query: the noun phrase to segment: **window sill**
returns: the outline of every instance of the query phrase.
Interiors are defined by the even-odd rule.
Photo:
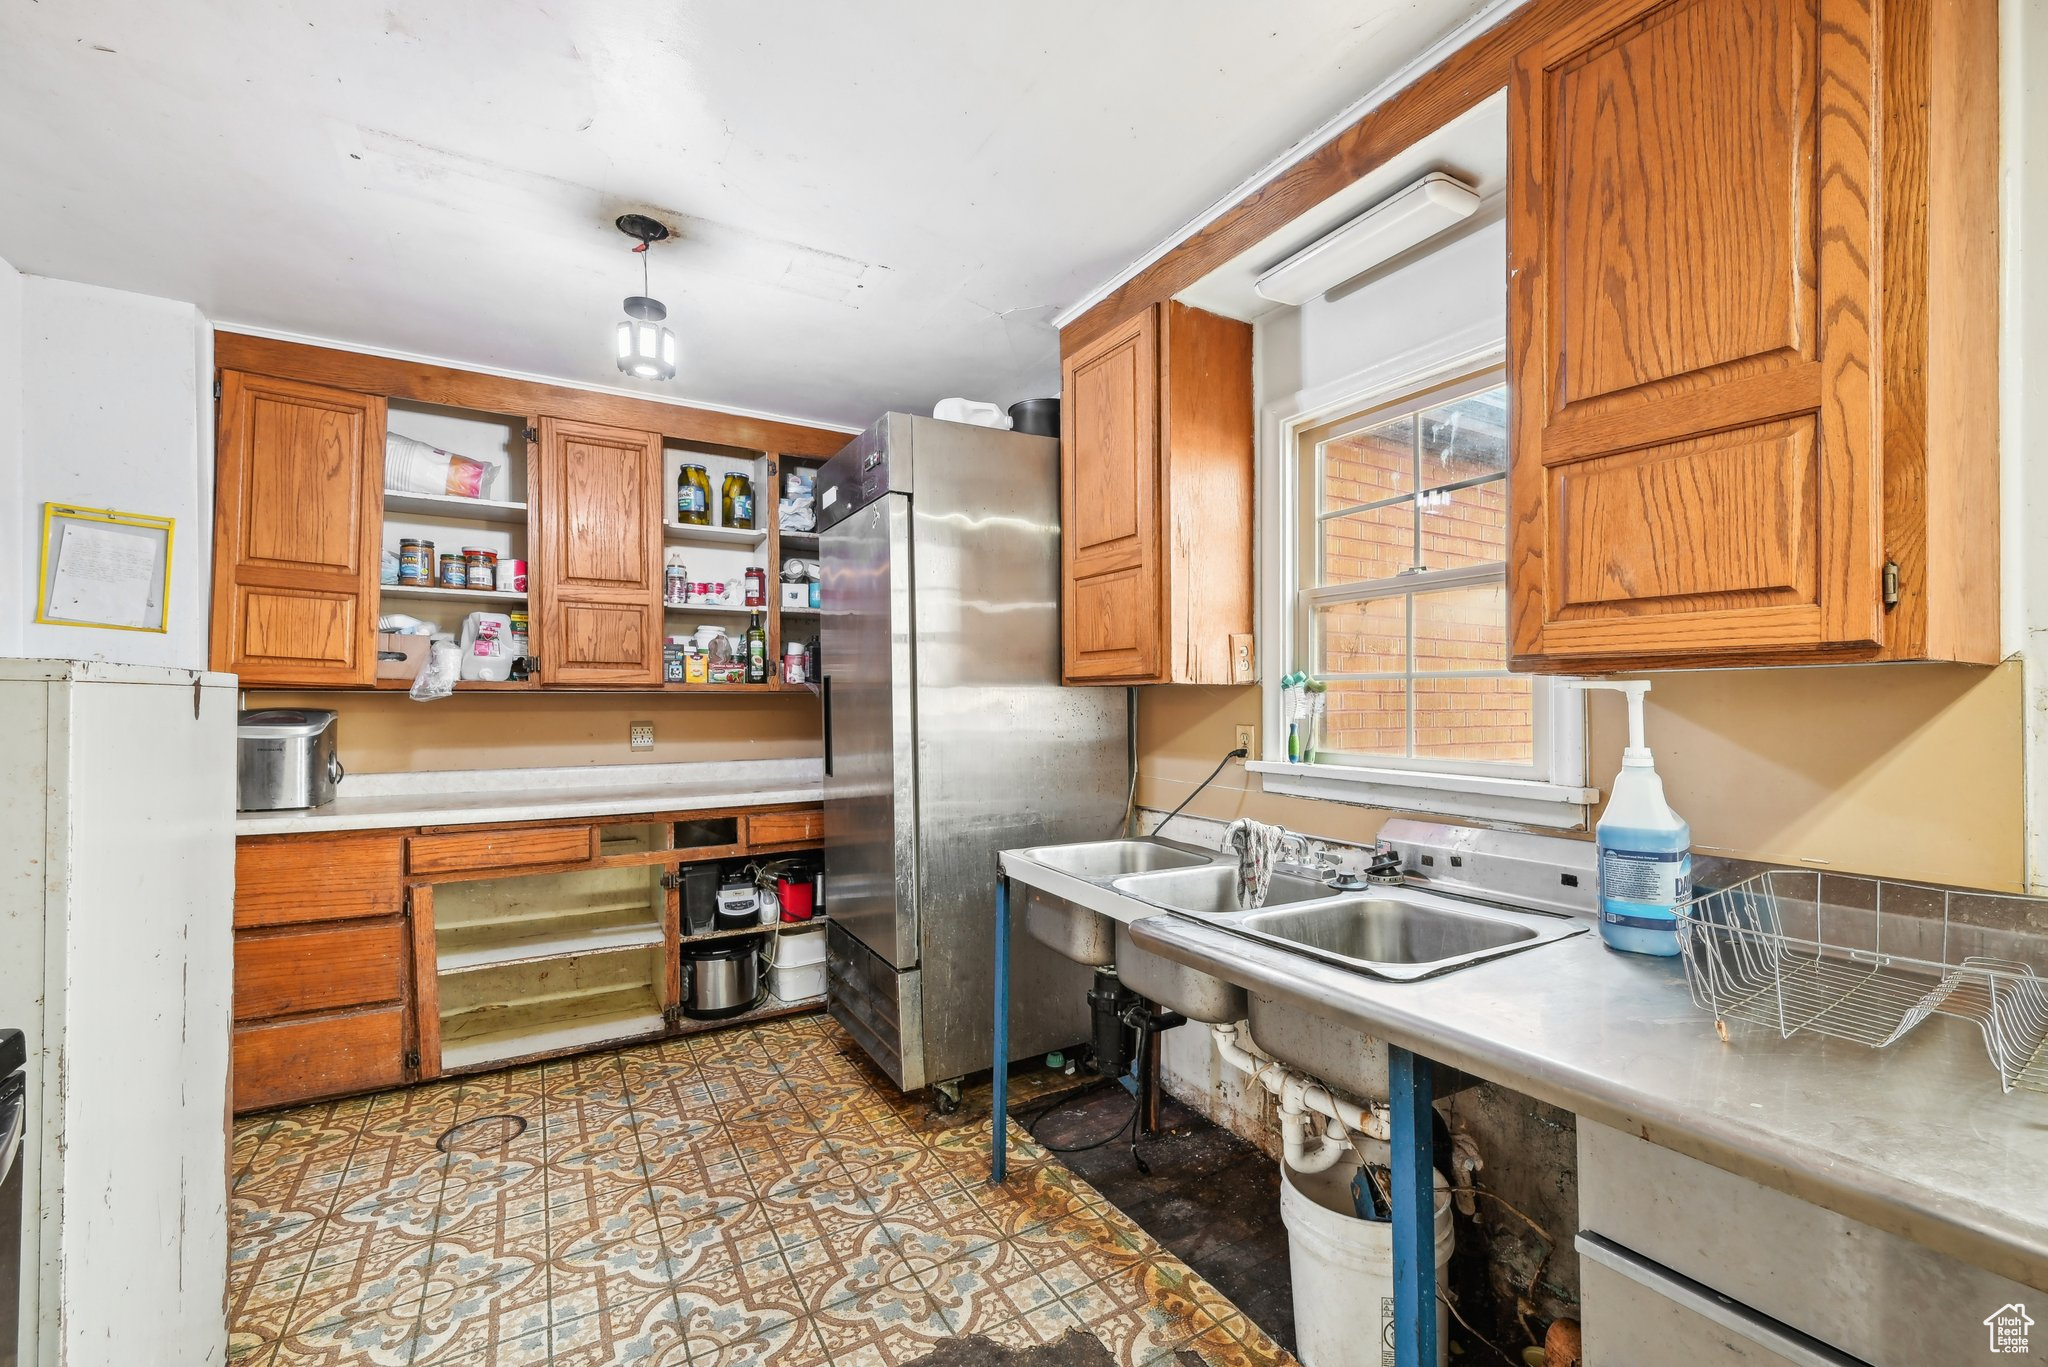
[[[1261,776],[1265,792],[1423,813],[1456,816],[1555,829],[1584,828],[1590,806],[1600,798],[1597,788],[1569,786],[1537,780],[1326,764],[1249,761],[1244,768]]]

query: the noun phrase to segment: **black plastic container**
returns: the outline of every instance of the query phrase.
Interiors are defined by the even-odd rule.
[[[1010,406],[1008,410],[1015,431],[1031,435],[1047,436],[1057,438],[1060,434],[1060,398],[1048,397],[1023,400]]]

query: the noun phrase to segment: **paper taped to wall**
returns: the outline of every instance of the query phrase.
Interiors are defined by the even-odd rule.
[[[53,571],[49,607],[52,616],[68,620],[137,628],[150,625],[161,617],[151,591],[157,576],[157,551],[161,540],[148,534],[74,523],[63,528]]]

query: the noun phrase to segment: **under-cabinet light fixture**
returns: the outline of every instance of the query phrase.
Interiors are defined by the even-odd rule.
[[[664,240],[670,235],[667,226],[642,214],[621,215],[614,223],[621,232],[638,241],[633,251],[640,255],[643,268],[643,292],[622,301],[626,318],[616,325],[616,360],[621,371],[645,379],[670,380],[677,373],[675,333],[665,325],[666,307],[649,294],[647,252],[651,243]]]
[[[1431,172],[1258,276],[1253,288],[1260,297],[1282,305],[1299,306],[1468,218],[1481,201],[1475,190],[1443,172]]]

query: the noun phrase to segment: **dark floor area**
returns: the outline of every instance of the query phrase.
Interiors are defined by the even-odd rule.
[[[1287,1238],[1279,1207],[1280,1180],[1277,1163],[1252,1145],[1168,1097],[1162,1101],[1159,1133],[1138,1145],[1151,1173],[1142,1173],[1133,1162],[1127,1132],[1114,1143],[1059,1156],[1125,1214],[1227,1296],[1264,1331],[1292,1353],[1295,1343]],[[1052,1105],[1026,1104],[1013,1107],[1014,1118],[1030,1125],[1039,1142],[1055,1148],[1089,1144],[1117,1130],[1131,1115],[1133,1100],[1120,1085],[1104,1084]]]

